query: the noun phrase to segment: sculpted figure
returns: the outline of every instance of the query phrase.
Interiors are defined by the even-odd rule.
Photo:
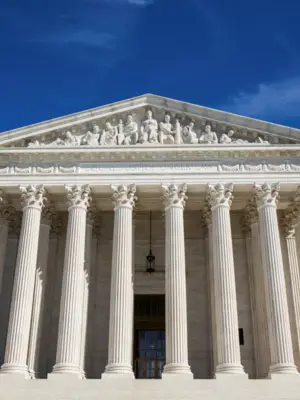
[[[142,143],[148,142],[151,143],[158,143],[158,125],[157,120],[154,119],[152,115],[152,111],[148,110],[146,114],[146,120],[143,121],[141,127],[139,138],[139,142]]]
[[[117,142],[117,128],[113,126],[112,126],[110,122],[106,122],[105,125],[105,129],[103,129],[102,134],[100,140],[100,145],[109,146],[115,145]]]
[[[61,143],[58,137],[57,142],[58,145],[63,144],[67,146],[76,146],[80,144],[79,139],[78,137],[74,135],[69,131],[68,131],[64,133],[65,138]]]
[[[122,121],[120,121],[118,139],[118,143],[121,144],[128,145],[132,144],[136,144],[138,140],[138,127],[137,123],[133,121],[133,119],[132,115],[128,115],[127,120],[124,126],[123,127]]]
[[[196,133],[193,129],[194,129],[194,124],[195,123],[191,122],[183,128],[183,136],[182,134],[183,139],[183,143],[188,144],[197,144],[198,142],[197,134]]]
[[[99,141],[100,131],[99,127],[96,125],[94,125],[93,128],[92,132],[90,131],[86,132],[86,133],[81,139],[81,145],[86,145],[93,146],[95,147],[99,145]]]
[[[172,125],[170,122],[170,115],[166,114],[165,117],[164,122],[160,122],[159,126],[160,130],[159,135],[159,142],[162,144],[174,144],[175,139],[174,141],[175,129],[174,131]]]
[[[74,135],[69,131],[68,131],[63,134],[63,135],[65,138],[66,139],[59,138],[61,137],[56,138],[56,140],[46,145],[50,147],[55,146],[70,146],[68,147],[76,146],[80,144],[80,141],[78,137]]]
[[[41,143],[37,140],[35,140],[31,142],[28,144],[28,147],[38,147],[43,146],[43,143]]]
[[[271,143],[267,140],[265,140],[258,136],[256,142],[256,143],[265,144],[269,144]]]
[[[200,144],[213,144],[218,143],[218,139],[216,133],[211,129],[211,125],[207,124],[204,131],[201,135],[199,141]]]
[[[247,140],[239,139],[232,139],[233,135],[234,137],[234,132],[233,130],[229,130],[227,134],[225,133],[221,135],[220,142],[222,144],[231,144],[229,143],[236,144],[244,144],[249,142]]]

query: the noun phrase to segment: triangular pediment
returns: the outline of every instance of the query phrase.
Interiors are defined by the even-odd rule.
[[[144,145],[150,144],[167,145],[201,145],[212,144],[217,145],[228,144],[236,145],[263,144],[269,145],[286,144],[300,144],[300,130],[274,124],[203,107],[157,96],[150,94],[66,116],[26,127],[2,133],[0,137],[0,147],[11,147],[20,148],[25,147],[36,148],[47,147],[47,148],[88,146],[93,147]]]

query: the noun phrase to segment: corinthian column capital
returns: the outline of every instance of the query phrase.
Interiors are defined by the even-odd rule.
[[[206,200],[204,204],[204,206],[202,214],[205,226],[208,227],[212,224],[212,214],[211,207],[208,201]]]
[[[137,185],[133,184],[131,185],[125,186],[127,185],[122,185],[116,186],[112,185],[111,188],[113,192],[112,199],[115,209],[122,207],[127,207],[131,208],[134,207],[137,197],[135,196],[136,190],[136,186]]]
[[[267,205],[276,207],[279,199],[279,195],[280,185],[279,183],[271,184],[265,183],[261,185],[257,184],[254,184],[253,190],[255,195],[256,195],[256,200],[257,206],[258,208]]]
[[[55,203],[51,201],[51,202],[46,201],[44,206],[42,210],[42,221],[43,223],[47,223],[50,225],[51,223],[57,216],[55,205]]]
[[[295,218],[295,216],[293,212],[286,212],[281,221],[283,229],[284,234],[286,239],[293,238],[295,237],[295,226],[297,222],[297,218]]]
[[[251,235],[251,226],[256,223],[258,223],[259,219],[258,211],[256,203],[256,196],[254,193],[250,198],[244,210],[244,213],[241,220],[242,229],[246,236]]]
[[[233,183],[223,184],[218,183],[214,185],[208,185],[208,192],[206,200],[207,200],[211,207],[214,207],[222,205],[222,206],[226,206],[230,208],[232,203],[233,197],[232,193],[233,191]]]
[[[89,206],[91,199],[91,195],[90,197],[91,191],[89,185],[78,185],[70,186],[66,185],[65,187],[66,195],[69,207],[69,208],[76,207],[80,207],[85,209]]]
[[[296,189],[296,193],[291,202],[285,210],[284,215],[281,221],[284,229],[284,233],[287,239],[288,238],[293,238],[295,235],[295,228],[298,222],[299,222],[300,210],[300,186]]]
[[[45,195],[46,193],[43,185],[30,185],[26,187],[20,185],[21,197],[21,205],[24,209],[28,207],[36,208],[41,210],[44,205],[46,199]]]
[[[188,198],[186,195],[187,189],[187,185],[185,184],[178,185],[172,184],[168,185],[164,185],[162,186],[163,194],[163,202],[166,209],[170,207],[175,206],[183,208],[185,207],[186,201]]]

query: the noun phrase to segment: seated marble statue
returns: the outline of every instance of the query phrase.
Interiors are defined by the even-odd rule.
[[[220,140],[219,142],[222,144],[243,144],[250,143],[246,140],[240,139],[233,139],[233,137],[235,133],[233,130],[229,130],[228,132],[221,135]]]
[[[175,138],[174,140],[175,130],[174,131],[172,125],[170,122],[170,115],[166,114],[165,117],[164,122],[160,122],[159,126],[160,130],[159,135],[159,142],[162,144],[174,144]]]
[[[182,139],[183,137],[183,143],[186,144],[196,144],[198,143],[198,139],[197,134],[193,129],[194,129],[194,124],[195,123],[191,122],[183,128]]]
[[[139,136],[139,142],[142,143],[147,143],[145,142],[152,143],[158,143],[158,125],[157,120],[153,118],[151,109],[150,111],[149,109],[146,114],[146,118],[142,123]]]
[[[96,125],[94,125],[93,128],[92,132],[90,131],[86,132],[81,139],[81,145],[86,145],[93,146],[95,147],[99,145],[99,141],[100,131],[99,127]]]
[[[69,131],[67,131],[62,135],[66,138],[59,138],[61,137],[56,138],[56,140],[46,145],[50,147],[55,146],[67,146],[71,147],[80,145],[80,141],[78,137],[74,135]]]
[[[132,115],[128,115],[127,120],[124,126],[123,125],[120,120],[118,138],[118,144],[128,145],[135,144],[137,143],[138,139],[138,127],[137,123],[133,121],[133,119]]]
[[[211,125],[207,124],[205,127],[205,129],[202,133],[199,139],[199,143],[202,144],[214,144],[218,143],[218,139],[216,133],[211,129]]]
[[[100,145],[107,146],[112,146],[116,144],[117,144],[117,127],[113,126],[112,126],[110,122],[106,122],[105,125],[105,129],[103,129],[100,140]]]
[[[79,138],[71,133],[72,132],[68,131],[64,133],[65,138],[66,139],[62,140],[62,144],[61,142],[57,140],[59,142],[56,144],[61,145],[72,146],[76,146],[80,144]]]

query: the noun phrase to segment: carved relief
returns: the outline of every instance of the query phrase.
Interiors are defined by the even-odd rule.
[[[199,139],[199,143],[202,144],[214,144],[218,143],[218,139],[216,133],[217,132],[212,131],[211,125],[207,124],[205,127],[204,133],[203,131]]]
[[[186,195],[187,189],[187,185],[185,184],[179,185],[171,184],[166,186],[164,185],[162,186],[163,194],[163,201],[165,208],[168,208],[172,206],[179,206],[183,208],[185,207],[186,201],[188,197]]]
[[[128,186],[122,185],[116,186],[112,185],[111,188],[113,192],[112,199],[114,206],[117,207],[127,206],[128,207],[134,207],[137,198],[135,194],[136,192],[136,186],[137,185],[133,184]]]
[[[261,185],[255,184],[253,188],[254,193],[256,196],[256,202],[258,207],[265,205],[272,205],[276,207],[279,199],[279,195],[280,185],[279,183],[271,184],[265,183]]]
[[[197,134],[194,130],[194,123],[192,122],[185,126],[184,127],[182,131],[182,140],[184,144],[198,144],[198,139]]]
[[[143,144],[146,143],[158,143],[158,124],[157,120],[153,118],[151,110],[147,110],[146,117],[146,119],[142,122],[141,127],[140,133],[139,142]]]
[[[77,206],[86,208],[89,206],[91,199],[90,195],[91,191],[89,185],[76,185],[71,187],[69,186],[65,186],[66,195],[69,207],[73,207]]]
[[[231,206],[233,198],[232,191],[233,193],[233,184],[231,183],[225,184],[221,184],[219,183],[215,185],[208,185],[208,192],[206,200],[207,200],[211,207],[213,207],[221,205],[225,205],[229,207]]]
[[[67,147],[88,146],[94,147],[103,146],[114,146],[148,144],[174,145],[187,144],[200,144],[204,145],[213,144],[230,144],[243,145],[251,142],[238,136],[243,136],[241,132],[238,133],[231,128],[225,133],[221,125],[215,132],[210,123],[206,123],[203,130],[203,121],[199,120],[193,121],[188,117],[184,115],[178,116],[158,110],[156,117],[151,109],[147,109],[145,114],[141,114],[141,110],[134,114],[120,115],[118,124],[113,116],[111,120],[107,120],[104,124],[101,120],[92,125],[74,126],[69,130],[61,132],[55,132],[58,136],[55,140],[45,137],[42,139],[33,139],[28,145],[28,147],[58,147],[63,146]],[[265,138],[253,133],[251,144],[270,144]]]
[[[51,201],[46,201],[44,206],[42,210],[42,221],[47,223],[51,224],[52,220],[56,218],[56,210],[55,203]]]
[[[219,142],[222,144],[245,144],[250,143],[246,140],[240,139],[233,139],[233,137],[235,133],[233,130],[229,130],[228,132],[221,135]]]
[[[43,186],[43,185],[30,185],[26,187],[20,186],[21,196],[21,204],[23,208],[27,207],[31,207],[42,208],[44,205],[46,199],[44,195],[45,195],[45,190]]]
[[[296,193],[292,201],[289,205],[285,210],[284,215],[281,222],[282,222],[283,227],[286,238],[289,238],[294,237],[295,233],[295,228],[299,221],[300,211],[300,186],[296,189]]]

